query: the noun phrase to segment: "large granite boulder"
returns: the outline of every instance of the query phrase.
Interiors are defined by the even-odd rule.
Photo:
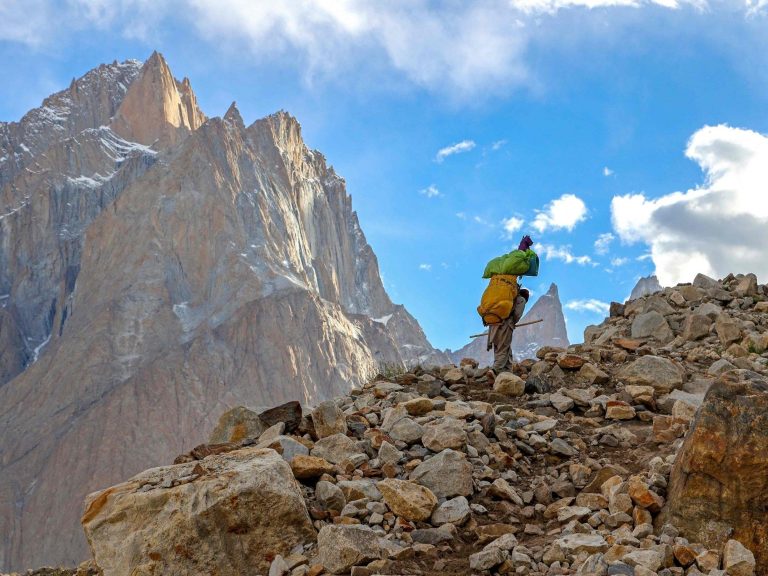
[[[232,442],[239,442],[247,438],[258,438],[264,431],[266,427],[257,413],[243,406],[238,406],[227,411],[220,416],[218,423],[211,435],[209,442],[211,444],[216,444]]]
[[[150,469],[123,483],[88,496],[82,522],[94,558],[106,576],[211,574],[222,576],[268,572],[272,558],[278,554],[287,555],[297,545],[314,541],[315,533],[299,488],[287,463],[272,449],[248,448],[206,458],[201,461]]]
[[[670,520],[689,540],[701,542],[712,548],[720,548],[732,537],[754,551],[758,574],[768,573],[768,426],[768,379],[751,371],[737,370],[723,375],[709,390],[674,465],[668,490],[667,506],[661,520]]]
[[[649,385],[659,392],[667,393],[674,389],[682,388],[683,381],[683,372],[672,360],[658,356],[649,355],[641,357],[625,366],[618,372],[617,377],[627,385]]]

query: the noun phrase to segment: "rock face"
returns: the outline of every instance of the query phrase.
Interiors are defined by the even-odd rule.
[[[545,294],[539,297],[527,310],[520,323],[538,319],[544,319],[541,323],[520,328],[513,336],[513,354],[516,360],[535,357],[536,351],[543,346],[565,347],[569,344],[564,316],[557,286],[553,282]],[[451,360],[457,364],[464,358],[475,358],[482,366],[493,365],[493,353],[486,350],[487,342],[486,336],[475,339],[464,347],[454,352],[449,352]]]
[[[207,119],[199,109],[188,80],[176,81],[162,57],[156,53],[144,64],[134,61],[97,67],[17,122],[0,124],[0,378],[0,569],[80,561],[87,549],[76,524],[83,495],[158,464],[206,440],[224,410],[240,405],[255,409],[294,399],[310,405],[344,393],[377,370],[378,363],[442,362],[411,315],[388,298],[379,276],[377,260],[361,229],[342,180],[321,154],[305,147],[298,122],[283,111],[246,126],[233,105],[224,118]]]
[[[630,295],[629,300],[635,300],[661,291],[662,289],[657,277],[654,275],[640,278],[632,290]]]
[[[768,524],[765,519],[768,508],[768,379],[753,372],[739,370],[724,374],[710,389],[679,454],[672,472],[669,489],[667,517],[678,526],[687,537],[698,540],[711,547],[721,546],[731,537],[748,547],[755,554],[758,574],[768,573]]]
[[[145,574],[183,575],[192,573],[201,574],[240,575],[256,570],[266,573],[275,554],[287,555],[297,545],[312,542],[316,537],[302,495],[287,463],[273,451],[250,448],[210,457],[201,462],[151,469],[124,483],[90,495],[87,500],[82,522],[95,560],[106,576]]]

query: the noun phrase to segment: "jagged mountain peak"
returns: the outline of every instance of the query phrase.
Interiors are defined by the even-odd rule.
[[[661,291],[662,288],[656,275],[652,275],[639,278],[630,295],[628,300],[633,300]]]
[[[159,147],[176,143],[201,126],[205,118],[197,103],[196,97],[189,82],[179,82],[174,78],[169,66],[161,54],[155,50],[142,67],[138,77],[130,86],[111,124],[114,131],[127,140],[146,145],[155,145]]]
[[[245,128],[244,121],[235,101],[234,100],[224,115],[224,120],[234,124],[243,129]]]

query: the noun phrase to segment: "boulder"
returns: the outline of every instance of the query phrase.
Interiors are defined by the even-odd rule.
[[[710,388],[675,461],[668,487],[667,506],[662,515],[664,520],[672,523],[691,541],[701,542],[711,548],[719,549],[730,538],[739,540],[755,554],[758,573],[768,572],[768,523],[764,514],[768,506],[768,379],[756,373],[744,370],[735,370],[725,374]]]
[[[380,558],[382,554],[382,548],[377,534],[368,526],[354,525],[326,525],[320,531],[317,538],[319,557],[324,568],[332,574],[341,574],[348,573],[352,567],[366,563]]]
[[[647,338],[651,337],[663,343],[671,341],[674,337],[674,335],[666,320],[663,315],[654,310],[637,315],[631,324],[631,334],[632,338]]]
[[[460,450],[467,445],[467,435],[461,424],[457,419],[450,417],[445,417],[437,421],[424,426],[424,432],[422,438],[422,444],[426,447],[434,452],[440,452],[446,449],[451,449]]]
[[[683,372],[676,364],[669,359],[651,355],[647,355],[639,358],[623,367],[617,374],[617,378],[630,385],[648,385],[661,392],[669,392],[674,389],[681,388],[683,383]]]
[[[315,443],[311,451],[311,455],[325,460],[333,464],[338,464],[362,452],[354,440],[343,434],[338,433],[322,439]]]
[[[311,416],[316,434],[318,438],[323,438],[337,434],[341,434],[346,435],[348,429],[344,413],[341,410],[333,401],[326,401],[317,406],[312,412]]]
[[[439,498],[446,498],[456,496],[470,496],[473,492],[472,466],[466,459],[463,454],[450,449],[446,449],[418,465],[411,473],[410,478],[416,482],[428,488]]]
[[[693,286],[705,290],[721,288],[721,284],[716,280],[701,273],[698,273],[694,279]]]
[[[425,521],[430,517],[438,502],[436,496],[426,487],[407,481],[395,479],[386,479],[379,482],[377,486],[382,495],[384,500],[394,514],[411,521]]]
[[[732,343],[740,340],[742,336],[742,332],[739,322],[735,320],[726,314],[720,314],[715,321],[715,329],[722,345],[726,347]]]
[[[510,372],[502,372],[495,378],[493,389],[498,393],[514,397],[524,395],[526,384],[520,377]]]
[[[291,462],[296,456],[309,454],[309,450],[305,445],[299,442],[292,436],[281,435],[265,441],[260,440],[257,447],[262,448],[268,448],[274,450],[281,455],[286,462]]]
[[[455,498],[447,500],[435,509],[431,518],[431,523],[436,526],[440,526],[448,523],[456,525],[462,525],[471,515],[471,510],[467,498],[460,496]]]
[[[238,406],[223,413],[220,417],[217,425],[211,435],[209,442],[210,444],[235,443],[248,438],[258,438],[264,431],[266,427],[257,413],[243,406]]]
[[[285,432],[290,433],[296,431],[301,424],[302,416],[301,404],[297,401],[291,401],[269,409],[259,414],[259,418],[263,422],[265,427],[269,428],[280,422],[285,423]]]
[[[731,539],[727,542],[723,551],[723,568],[729,576],[754,576],[756,567],[755,557],[751,551],[744,546],[739,541]]]
[[[683,328],[683,338],[688,341],[696,341],[709,335],[710,330],[712,323],[711,319],[707,316],[702,314],[692,314],[687,316]]]
[[[332,464],[321,458],[307,455],[296,455],[290,462],[291,468],[296,479],[301,480],[309,480],[318,478],[324,474],[329,474],[333,472],[335,468]]]
[[[317,484],[315,490],[315,496],[317,501],[321,507],[327,510],[332,510],[341,511],[347,503],[346,498],[341,488],[335,484],[321,479]]]
[[[315,534],[301,493],[288,464],[273,450],[248,448],[208,457],[202,461],[150,469],[123,483],[88,496],[82,522],[94,559],[106,576],[128,576],[138,574],[218,574],[222,576],[268,571],[272,559],[278,554],[287,556],[296,545],[313,542]]]

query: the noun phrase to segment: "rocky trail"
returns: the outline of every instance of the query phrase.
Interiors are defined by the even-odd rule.
[[[388,377],[381,375],[362,387],[304,413],[296,401],[258,414],[243,407],[224,413],[210,442],[176,458],[175,464],[145,471],[126,482],[88,496],[82,522],[94,557],[75,570],[36,570],[35,575],[93,574],[116,575],[247,574],[277,576],[405,574],[414,575],[505,574],[531,575],[741,576],[768,575],[768,288],[751,275],[730,276],[719,281],[700,275],[691,283],[611,307],[611,317],[585,331],[585,342],[565,349],[547,347],[490,383],[484,369],[468,358],[460,366],[422,367]]]

